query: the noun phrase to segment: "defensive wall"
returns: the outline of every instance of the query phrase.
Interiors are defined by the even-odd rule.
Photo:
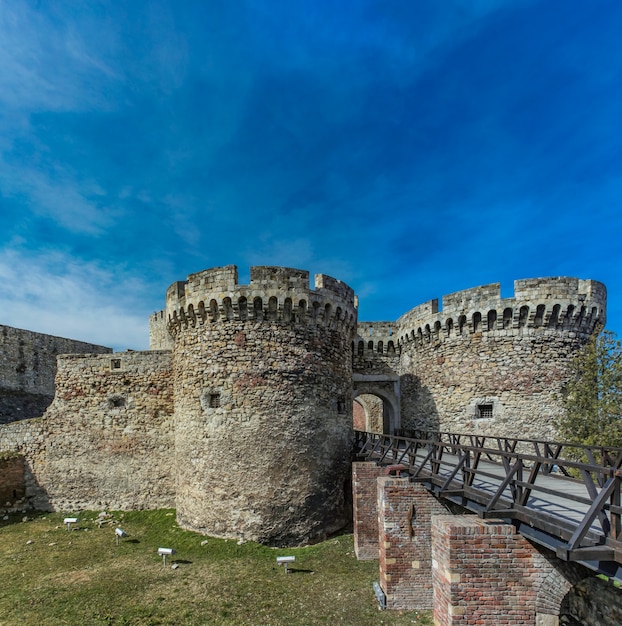
[[[359,322],[357,326],[357,334],[352,344],[354,399],[353,407],[355,426],[361,430],[392,433],[399,429],[401,421],[399,364],[400,352],[396,334],[397,326],[394,322]]]
[[[56,359],[59,354],[96,353],[112,352],[110,348],[92,344],[0,325],[0,424],[40,416],[51,403],[55,393],[54,382],[56,371]]]
[[[42,417],[10,423],[0,428],[0,450],[10,450],[22,455],[24,462],[22,473],[24,478],[23,493],[17,493],[8,500],[13,508],[33,507],[44,510],[73,511],[83,509],[131,509],[173,507],[175,502],[172,368],[170,352],[124,352],[100,355],[63,355],[58,357],[55,400]],[[17,487],[12,484],[9,494]]]
[[[356,298],[351,288],[330,276],[316,274],[312,288],[308,271],[265,266],[251,268],[249,285],[240,285],[235,265],[197,272],[167,288],[164,309],[149,317],[150,351],[112,353],[105,348],[0,326],[0,408],[7,423],[0,426],[0,499],[7,509],[79,510],[175,507],[180,525],[211,535],[253,540],[272,545],[296,545],[317,541],[344,526],[353,512],[357,558],[378,558],[380,586],[388,608],[431,608],[438,626],[465,624],[557,626],[564,611],[601,626],[620,623],[620,603],[610,596],[613,590],[588,577],[578,564],[560,562],[499,521],[449,515],[444,505],[418,485],[369,463],[350,464],[353,420],[360,427],[387,432],[420,428],[552,439],[573,357],[606,316],[606,287],[595,281],[561,277],[515,281],[513,297],[502,298],[498,283],[461,291],[415,307],[394,322],[358,322]]]
[[[513,297],[501,298],[500,284],[491,284],[443,296],[441,308],[437,299],[416,306],[393,324],[359,324],[359,332],[353,345],[355,385],[382,397],[391,381],[399,397],[399,430],[424,429],[550,439],[555,437],[555,422],[563,413],[562,396],[570,375],[570,363],[598,325],[606,323],[606,288],[597,281],[562,277],[515,280]]]
[[[358,322],[356,296],[345,283],[318,273],[311,287],[308,271],[265,266],[251,268],[249,285],[239,284],[235,265],[203,270],[169,286],[164,309],[150,316],[150,351],[95,354],[109,349],[41,336],[3,326],[1,402],[16,388],[50,391],[51,366],[41,376],[41,364],[62,348],[93,353],[58,356],[54,402],[36,417],[0,426],[0,451],[22,454],[24,465],[11,461],[11,482],[0,486],[22,504],[52,509],[176,507],[180,525],[213,535],[251,539],[275,545],[292,545],[318,540],[346,523],[349,513],[349,457],[353,417],[372,430],[435,429],[554,439],[554,421],[562,412],[561,396],[569,375],[569,363],[597,325],[605,322],[606,290],[600,282],[570,278],[516,280],[512,297],[502,299],[498,283],[462,291],[419,305],[394,322]],[[17,487],[18,477],[23,476],[23,494]],[[16,406],[8,419],[18,419]]]

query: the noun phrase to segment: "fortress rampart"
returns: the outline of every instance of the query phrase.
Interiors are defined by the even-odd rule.
[[[174,454],[173,405],[170,352],[123,352],[100,355],[63,355],[58,358],[55,399],[43,417],[17,422],[0,429],[0,450],[13,450],[25,455],[27,462],[27,495],[31,504],[41,509],[70,510],[111,508],[124,509],[174,506],[173,458]]]
[[[54,382],[56,371],[56,359],[59,354],[74,353],[101,353],[112,352],[110,348],[97,345],[0,325],[0,424],[22,419],[40,416],[51,403],[55,393]]]
[[[309,290],[309,273],[305,271],[279,267],[251,267],[250,285],[237,285],[237,266],[228,266],[223,268],[216,268],[190,275],[187,281],[173,283],[166,292],[166,312],[169,333],[174,336],[181,328],[210,322],[227,321],[277,322],[289,324],[315,325],[333,329],[348,329],[356,324],[356,309],[354,305],[354,293],[347,285],[321,273],[315,276],[315,290]]]
[[[513,297],[502,298],[498,283],[461,291],[417,306],[393,322],[357,322],[357,298],[347,284],[320,273],[311,288],[308,271],[271,266],[251,267],[249,285],[239,285],[237,268],[233,265],[196,272],[167,288],[164,308],[150,317],[150,351],[109,353],[109,349],[0,326],[0,407],[11,421],[23,417],[10,399],[15,392],[55,394],[53,402],[34,411],[38,417],[0,426],[0,450],[23,455],[23,463],[10,456],[12,482],[0,486],[7,493],[24,494],[28,505],[44,509],[122,509],[176,506],[179,524],[212,535],[255,540],[272,545],[295,545],[318,540],[345,524],[349,515],[348,486],[354,398],[357,423],[385,432],[414,428],[553,439],[572,358],[606,317],[606,289],[600,282],[570,278],[546,278],[515,281]],[[58,356],[59,350],[93,353]],[[14,484],[23,473],[24,489]]]
[[[514,282],[514,298],[501,298],[499,282],[492,284],[461,291],[443,297],[441,311],[436,299],[417,306],[398,319],[400,345],[412,342],[421,345],[433,338],[438,340],[455,335],[463,336],[480,332],[496,333],[507,336],[514,333],[522,335],[564,332],[590,336],[597,323],[604,325],[606,321],[606,287],[597,281],[563,277],[518,280]]]
[[[536,438],[554,438],[556,421],[562,413],[562,394],[568,379],[569,363],[598,324],[604,324],[606,317],[606,288],[599,282],[572,278],[547,278],[514,281],[515,293],[514,298],[501,298],[499,283],[458,292],[444,297],[440,311],[436,299],[414,308],[399,319],[400,373],[402,384],[402,426],[409,428],[431,427],[458,432],[482,432],[513,436],[520,434]]]

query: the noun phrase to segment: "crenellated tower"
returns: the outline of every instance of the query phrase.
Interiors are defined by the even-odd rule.
[[[598,281],[561,277],[518,280],[514,282],[514,297],[501,298],[499,284],[486,285],[444,296],[440,310],[436,299],[415,307],[397,321],[402,403],[402,426],[408,428],[427,428],[458,432],[469,432],[550,439],[555,437],[555,423],[562,410],[562,395],[568,380],[570,362],[598,325],[606,321],[606,288]]]
[[[217,536],[250,539],[273,545],[295,545],[319,540],[345,525],[348,516],[346,498],[352,428],[352,356],[350,346],[356,332],[357,312],[353,289],[327,275],[315,275],[315,289],[310,289],[307,271],[278,267],[251,267],[249,285],[239,285],[236,266],[225,266],[191,274],[186,281],[173,283],[167,291],[164,317],[172,340],[175,408],[175,449],[177,518],[182,526]],[[156,313],[151,327],[161,324]]]

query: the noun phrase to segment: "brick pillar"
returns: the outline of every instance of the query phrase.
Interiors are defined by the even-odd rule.
[[[378,525],[377,502],[377,478],[383,474],[383,468],[372,462],[353,462],[352,467],[353,513],[354,549],[358,560],[369,560],[378,558]]]
[[[378,479],[378,516],[379,538],[380,584],[386,596],[387,609],[430,609],[433,605],[433,593],[431,569],[432,562],[431,549],[431,519],[433,514],[442,514],[447,512],[436,499],[418,483],[411,483],[408,478],[382,477]]]
[[[434,626],[536,626],[536,593],[534,575],[543,564],[535,548],[525,539],[517,533],[514,527],[499,520],[482,520],[474,516],[442,516],[434,517],[432,530],[434,599]]]

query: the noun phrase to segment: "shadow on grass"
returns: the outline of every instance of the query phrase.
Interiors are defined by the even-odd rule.
[[[297,568],[293,568],[289,567],[288,574],[313,574],[315,570]]]

